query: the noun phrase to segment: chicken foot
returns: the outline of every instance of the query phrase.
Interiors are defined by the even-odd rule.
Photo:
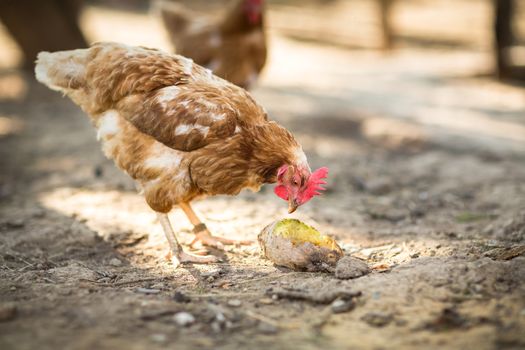
[[[194,255],[184,252],[182,247],[178,241],[177,237],[172,227],[167,214],[163,213],[157,213],[158,218],[170,246],[171,260],[174,266],[177,267],[183,263],[203,263],[201,264],[209,263],[218,262],[218,258],[214,256],[198,256]]]
[[[210,233],[206,226],[198,217],[191,207],[189,203],[179,203],[179,205],[186,215],[190,221],[194,226],[194,230],[195,238],[190,245],[193,246],[198,242],[200,242],[204,245],[210,246],[219,249],[223,250],[225,245],[236,245],[234,244],[248,245],[253,242],[246,240],[235,240],[222,237],[214,236]]]

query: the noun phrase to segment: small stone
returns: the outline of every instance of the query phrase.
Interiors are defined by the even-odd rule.
[[[122,263],[119,259],[115,258],[112,258],[109,262],[110,265],[116,267],[121,266],[122,264]]]
[[[17,287],[15,286],[11,286],[10,289],[10,291],[16,291],[17,289]]]
[[[227,305],[228,303],[228,306],[234,307],[238,307],[242,305],[242,301],[238,299],[230,299],[232,300],[228,300]]]
[[[134,290],[138,293],[145,294],[156,294],[160,293],[160,291],[159,289],[155,289],[145,288],[140,287]]]
[[[336,299],[331,305],[331,309],[333,313],[341,313],[346,312],[352,309],[354,305],[353,301],[351,300]]]
[[[173,296],[174,301],[178,302],[179,303],[187,303],[191,301],[191,298],[187,296],[187,295],[180,291],[176,291]]]
[[[104,172],[104,170],[102,166],[100,165],[96,165],[93,171],[94,176],[97,178],[101,178],[103,176]]]
[[[211,277],[216,278],[220,276],[223,272],[222,269],[213,269],[213,270],[202,272],[201,275],[203,277]]]
[[[257,301],[261,304],[265,305],[269,305],[274,303],[274,300],[270,298],[262,298]]]
[[[362,320],[371,326],[376,327],[383,327],[387,325],[393,320],[393,316],[391,314],[387,314],[382,312],[370,312],[366,314],[360,319]]]
[[[187,312],[178,312],[173,316],[173,320],[174,320],[176,324],[182,327],[186,327],[194,323],[195,321],[195,317],[191,314]]]
[[[278,332],[278,328],[274,325],[270,324],[266,322],[260,322],[257,327],[260,333],[265,334],[275,334]]]
[[[36,209],[32,211],[31,215],[35,218],[41,218],[45,217],[46,213],[43,209]]]
[[[370,269],[367,263],[363,261],[349,256],[345,256],[338,261],[336,266],[335,273],[335,277],[339,279],[350,279],[360,277],[369,273],[370,273]]]
[[[152,334],[151,336],[151,340],[157,343],[165,343],[167,339],[167,336],[164,334]]]
[[[12,320],[16,317],[17,311],[17,309],[15,305],[11,304],[0,304],[0,322],[6,322]]]
[[[224,323],[226,321],[226,317],[225,316],[222,312],[218,312],[215,317],[216,321],[220,323]]]
[[[222,323],[220,323],[216,321],[215,321],[211,323],[211,327],[213,331],[213,332],[218,333],[222,331]]]
[[[368,181],[365,185],[365,189],[369,192],[374,195],[384,195],[388,193],[392,190],[392,186],[389,180],[385,178],[378,178]]]
[[[6,226],[9,228],[21,228],[25,226],[25,224],[24,220],[20,219],[12,219],[14,220],[9,220],[6,222]]]

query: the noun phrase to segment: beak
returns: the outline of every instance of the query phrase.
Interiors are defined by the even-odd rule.
[[[298,207],[298,205],[295,199],[290,197],[288,201],[289,205],[288,208],[288,213],[293,213]]]

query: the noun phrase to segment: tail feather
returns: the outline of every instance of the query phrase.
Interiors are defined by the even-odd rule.
[[[62,51],[52,53],[48,52],[40,52],[37,57],[35,69],[36,79],[50,88],[54,90],[65,92],[69,90],[75,90],[81,88],[85,83],[85,74],[86,64],[88,60],[88,49],[76,49],[78,50]]]

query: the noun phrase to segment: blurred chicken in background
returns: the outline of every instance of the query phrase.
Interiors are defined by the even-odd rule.
[[[222,19],[217,20],[192,11],[177,3],[162,0],[157,3],[163,22],[177,53],[193,59],[196,63],[210,69],[217,75],[237,85],[247,89],[253,86],[265,64],[267,52],[264,25],[264,0],[237,0]]]

